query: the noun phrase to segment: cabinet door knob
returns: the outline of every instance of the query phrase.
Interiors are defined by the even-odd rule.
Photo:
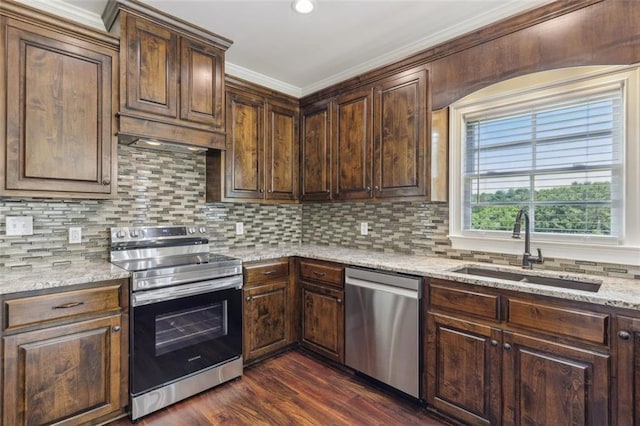
[[[338,298],[337,301],[338,304],[341,304],[342,303],[342,299]]]
[[[251,301],[251,297],[249,295],[247,298],[246,296],[246,301]]]
[[[374,191],[379,191],[379,186],[376,185],[374,189],[376,190]]]
[[[274,191],[271,189],[270,189],[266,192],[271,193]]]
[[[631,334],[629,332],[622,330],[624,331],[619,331],[618,334],[619,338],[623,340],[628,340],[631,338]]]
[[[490,343],[492,347],[497,347],[498,345],[498,341],[494,339],[490,341]]]
[[[113,332],[120,332],[121,328],[120,326],[115,326],[112,328]]]
[[[108,178],[104,178],[102,182],[103,185],[106,186],[110,185],[110,179]]]
[[[367,186],[366,189],[367,192],[371,192],[371,187],[369,186]]]
[[[505,351],[510,351],[511,349],[511,345],[507,343],[503,344],[503,347]]]
[[[260,188],[259,192],[262,193],[264,192],[264,189],[262,188]]]

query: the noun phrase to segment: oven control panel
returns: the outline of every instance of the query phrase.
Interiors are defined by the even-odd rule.
[[[194,226],[151,226],[129,227],[114,227],[110,229],[111,239],[112,244],[134,241],[152,241],[178,239],[188,237],[206,237],[208,229],[204,226]]]

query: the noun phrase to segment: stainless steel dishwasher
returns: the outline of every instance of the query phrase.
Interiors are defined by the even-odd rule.
[[[345,273],[346,292],[345,297],[345,353],[346,365],[357,371],[376,379],[416,398],[420,396],[421,357],[420,342],[420,321],[421,313],[420,304],[422,293],[422,278],[418,277],[358,268],[346,268]]]

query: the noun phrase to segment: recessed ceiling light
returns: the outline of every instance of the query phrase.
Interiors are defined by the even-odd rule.
[[[294,0],[292,3],[292,8],[297,12],[301,14],[307,14],[312,12],[315,8],[315,0]]]

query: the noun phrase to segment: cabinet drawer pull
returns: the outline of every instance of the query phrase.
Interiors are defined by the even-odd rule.
[[[113,332],[117,332],[116,333],[120,331],[121,329],[121,327],[119,326],[115,326],[112,328]]]
[[[507,343],[506,342],[503,346],[504,350],[506,351],[510,351],[511,349],[511,345]]]
[[[52,309],[67,309],[76,307],[84,304],[84,302],[70,302],[68,303],[67,303],[59,305],[52,307]]]
[[[326,274],[323,272],[316,271],[312,271],[314,275],[321,277],[325,276]]]
[[[268,270],[270,271],[263,271],[262,274],[264,275],[268,275],[266,276],[274,274],[277,271],[273,270]]]
[[[620,331],[618,334],[619,338],[623,340],[629,340],[631,336],[629,332],[625,331]]]
[[[492,339],[490,343],[492,347],[497,347],[498,345],[498,341],[494,339],[493,341]]]

